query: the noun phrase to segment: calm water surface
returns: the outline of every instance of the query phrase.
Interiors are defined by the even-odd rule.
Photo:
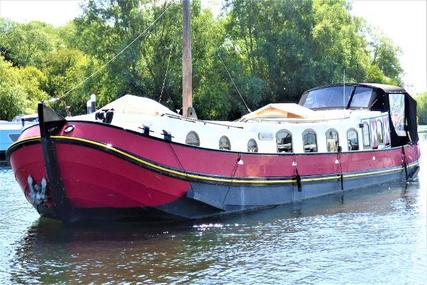
[[[427,284],[427,231],[426,211],[427,199],[427,143],[424,137],[422,144],[423,155],[419,182],[347,193],[342,197],[334,196],[303,203],[292,208],[281,207],[248,215],[191,224],[164,224],[160,225],[126,224],[83,225],[71,227],[46,219],[41,219],[23,197],[10,168],[0,166],[0,284],[39,283],[116,283],[137,282],[144,284],[179,283],[208,284],[371,284]]]

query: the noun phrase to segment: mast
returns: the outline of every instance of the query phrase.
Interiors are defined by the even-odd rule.
[[[183,116],[187,117],[192,116],[192,68],[191,43],[190,13],[190,0],[183,0],[183,64],[182,69],[183,75],[182,98]]]

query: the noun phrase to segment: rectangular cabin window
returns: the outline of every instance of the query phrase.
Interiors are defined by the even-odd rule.
[[[383,123],[384,139],[384,144],[386,145],[390,145],[391,141],[390,134],[390,129],[389,120],[387,116],[386,116],[382,118]]]
[[[373,92],[372,88],[364,87],[356,87],[354,94],[351,100],[350,108],[356,108],[354,109],[363,108],[367,108],[369,105],[372,96],[372,92]]]
[[[364,149],[370,149],[371,147],[371,139],[370,128],[368,123],[364,122],[363,125],[362,131],[363,135],[363,143]]]
[[[377,138],[379,146],[384,144],[384,136],[383,127],[381,119],[377,119],[376,124]]]
[[[318,89],[310,91],[307,95],[303,104],[303,106],[311,109],[334,108],[346,108],[352,92],[353,87],[349,86],[344,87],[342,86],[331,87]]]
[[[389,94],[390,112],[392,122],[395,130],[398,136],[406,136],[405,125],[405,103],[404,99],[405,95],[403,94]]]

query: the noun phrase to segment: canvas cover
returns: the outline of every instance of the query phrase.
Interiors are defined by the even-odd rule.
[[[276,103],[274,104],[269,104],[248,114],[242,117],[243,120],[262,118],[309,118],[314,117],[316,112],[300,105],[293,103]]]
[[[416,113],[417,115],[416,101],[402,88],[399,89],[395,88],[378,88],[378,86],[373,86],[375,88],[369,107],[370,110],[386,112],[389,112],[389,119],[391,139],[391,146],[398,146],[410,143],[417,143],[419,139],[417,128],[417,120]]]
[[[105,110],[114,109],[115,112],[131,114],[135,114],[155,116],[159,116],[165,114],[171,114],[178,115],[161,104],[151,99],[145,97],[141,97],[127,94],[123,96],[108,104],[101,108],[101,110]]]

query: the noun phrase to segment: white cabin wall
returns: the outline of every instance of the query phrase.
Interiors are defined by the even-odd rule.
[[[199,137],[201,147],[219,149],[219,140],[221,136],[226,135],[230,141],[232,151],[246,151],[248,142],[252,137],[257,142],[259,152],[264,153],[277,153],[276,138],[276,133],[283,129],[287,130],[292,133],[293,141],[293,149],[295,153],[303,153],[303,132],[307,129],[312,129],[316,132],[318,148],[318,152],[326,152],[327,148],[325,134],[331,127],[338,131],[340,144],[342,147],[343,151],[347,151],[347,130],[350,128],[347,120],[344,124],[339,122],[329,122],[317,123],[314,127],[313,123],[294,124],[258,123],[251,124],[243,129],[213,125],[209,123],[205,124],[198,122],[191,122],[183,120],[162,118],[161,120],[156,120],[151,122],[150,131],[150,135],[163,139],[162,130],[166,130],[172,134],[172,140],[179,143],[185,143],[186,136],[191,131],[195,131]],[[262,132],[272,134],[272,140],[260,140],[257,133]],[[358,131],[359,142],[362,134],[357,121],[351,126]]]
[[[339,144],[344,152],[348,152],[347,139],[347,132],[350,128],[354,128],[358,132],[359,150],[363,150],[363,136],[362,131],[359,125],[362,119],[387,115],[379,112],[361,111],[356,111],[345,118],[328,120],[322,120],[317,122],[300,120],[288,121],[280,121],[226,122],[218,122],[222,124],[176,118],[165,116],[152,116],[125,114],[115,113],[113,120],[113,124],[142,133],[143,131],[142,126],[146,125],[150,127],[150,135],[159,138],[163,138],[163,129],[172,135],[172,141],[184,144],[188,133],[193,130],[198,134],[200,141],[200,147],[214,149],[219,149],[219,140],[223,135],[227,136],[230,141],[232,151],[247,152],[247,142],[252,138],[257,142],[259,153],[277,153],[276,138],[276,133],[283,129],[291,132],[292,136],[294,153],[304,153],[303,148],[303,139],[302,134],[307,129],[312,129],[316,132],[318,152],[327,152],[326,131],[332,128],[338,132],[339,140]],[[271,134],[272,138],[268,140],[260,140],[258,136],[259,132],[267,134]]]

